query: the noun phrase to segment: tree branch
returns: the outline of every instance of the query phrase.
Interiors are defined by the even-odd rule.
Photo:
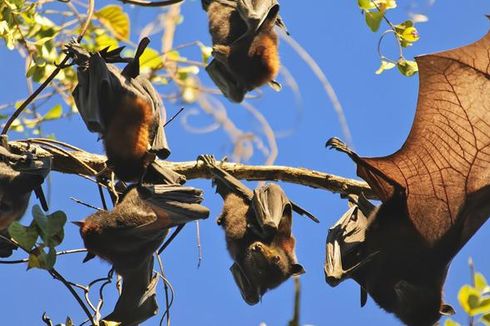
[[[363,193],[367,198],[376,199],[376,196],[365,182],[346,178],[331,174],[304,168],[273,165],[267,166],[259,166],[225,162],[218,162],[223,169],[239,179],[253,180],[258,181],[280,181],[302,185],[314,188],[327,190],[331,192],[343,194],[358,194]],[[67,151],[68,150],[61,151],[53,147],[49,147],[32,143],[27,140],[25,141],[13,141],[9,143],[12,151],[20,153],[28,148],[35,148],[40,157],[49,156],[53,158],[53,170],[63,173],[85,175],[89,175],[86,166],[88,166],[94,170],[100,172],[106,167],[106,156],[95,154],[77,150]],[[194,179],[211,179],[212,175],[201,162],[192,161],[182,162],[158,161],[160,165],[183,175],[189,180]]]

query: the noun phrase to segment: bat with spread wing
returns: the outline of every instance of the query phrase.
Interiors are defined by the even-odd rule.
[[[169,178],[165,174],[154,161],[157,155],[161,160],[167,158],[170,153],[167,143],[163,125],[164,116],[160,116],[165,113],[161,99],[149,80],[139,74],[139,59],[149,42],[149,38],[142,38],[133,58],[122,58],[120,54],[123,48],[118,48],[111,51],[105,49],[96,53],[89,53],[76,43],[72,43],[67,46],[65,51],[73,57],[73,61],[78,65],[78,84],[73,92],[76,105],[89,131],[99,133],[103,140],[106,153],[108,160],[107,165],[113,169],[118,178],[124,181],[136,181],[141,180],[147,171],[153,175],[152,181],[160,173],[162,178],[159,182],[167,182]],[[125,68],[121,71],[111,63],[127,62]]]
[[[202,191],[191,187],[185,187],[180,185],[159,184],[132,186],[112,211],[99,211],[80,222],[75,223],[80,226],[80,232],[85,245],[91,255],[96,255],[112,264],[116,272],[123,277],[123,288],[122,293],[116,304],[113,312],[103,319],[119,322],[123,325],[135,325],[155,315],[158,307],[155,296],[155,291],[157,279],[153,274],[153,255],[162,243],[168,232],[169,228],[196,220],[208,218],[209,210],[200,204],[203,200]]]
[[[219,167],[212,156],[204,155],[197,159],[203,162],[212,175],[217,191],[222,197],[224,201],[223,211],[218,219],[218,224],[222,226],[225,232],[228,251],[235,262],[230,269],[245,301],[251,305],[258,303],[265,292],[278,286],[291,276],[304,273],[304,269],[297,261],[295,250],[295,239],[291,230],[293,209],[317,221],[312,215],[300,208],[289,200],[283,190],[277,184],[268,184],[252,191],[231,175]]]
[[[12,153],[6,148],[0,145],[0,234],[10,238],[7,229],[12,222],[19,220],[23,217],[27,208],[32,191],[34,191],[39,199],[43,209],[48,210],[47,203],[44,197],[41,186],[51,169],[51,157],[40,157],[30,150],[26,150],[19,154]],[[0,257],[9,257],[15,247],[9,243],[0,238]]]
[[[490,212],[490,33],[472,44],[453,50],[417,57],[420,74],[419,98],[414,122],[408,138],[400,150],[388,156],[373,158],[360,157],[336,138],[330,139],[327,145],[348,154],[357,165],[357,172],[370,186],[382,202],[378,208],[356,205],[330,230],[327,241],[327,259],[325,267],[326,281],[333,286],[346,278],[352,278],[385,310],[394,314],[408,325],[433,325],[442,314],[452,311],[450,307],[442,303],[442,289],[451,260],[488,218]]]
[[[212,37],[214,61],[213,59],[206,69],[210,77],[226,97],[234,102],[241,102],[247,92],[268,83],[275,89],[280,88],[280,84],[274,80],[280,70],[280,61],[278,51],[278,38],[274,28],[275,24],[284,29],[285,25],[279,15],[279,5],[277,0],[202,0],[203,9],[207,11],[209,23],[209,30]]]

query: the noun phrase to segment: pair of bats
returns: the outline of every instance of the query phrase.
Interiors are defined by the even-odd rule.
[[[39,157],[34,151],[26,150],[19,154],[12,153],[8,148],[0,145],[0,233],[9,239],[8,227],[12,222],[20,220],[24,215],[28,205],[31,194],[34,190],[44,209],[47,210],[47,204],[42,191],[41,186],[45,178],[49,174],[51,167],[51,158],[47,157]],[[15,248],[11,243],[0,239],[0,257],[9,257]]]
[[[376,208],[364,198],[352,198],[353,205],[330,230],[327,239],[325,274],[327,283],[333,286],[348,278],[354,279],[361,287],[361,304],[366,303],[368,293],[382,309],[393,313],[407,325],[428,326],[437,322],[442,315],[454,313],[453,309],[442,302],[442,289],[451,260],[490,216],[490,32],[473,44],[449,51],[418,57],[420,83],[418,103],[414,122],[408,138],[400,150],[389,156],[372,158],[360,157],[335,137],[329,140],[326,145],[346,153],[357,165],[357,172],[371,187],[383,204]]]
[[[233,102],[242,102],[246,93],[267,83],[277,90],[281,85],[274,80],[280,70],[280,60],[278,52],[278,38],[274,28],[275,24],[284,29],[285,25],[279,15],[279,5],[277,0],[202,0],[202,7],[208,13],[209,29],[212,39],[214,60],[205,68],[210,77],[226,97]]]
[[[202,161],[211,174],[217,191],[224,200],[223,210],[217,222],[224,230],[228,250],[234,262],[230,270],[245,302],[251,305],[257,304],[267,291],[275,288],[294,275],[299,275],[305,272],[303,266],[297,262],[295,250],[295,239],[292,233],[292,214],[293,210],[318,222],[316,218],[289,200],[283,190],[277,184],[267,184],[252,191],[226,171],[219,167],[212,156],[204,155],[199,157],[197,161]]]

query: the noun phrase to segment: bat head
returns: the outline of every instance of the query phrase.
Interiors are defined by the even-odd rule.
[[[373,254],[366,254],[364,245],[367,231],[369,224],[367,212],[363,212],[358,205],[353,204],[343,216],[329,230],[326,245],[326,262],[324,268],[326,282],[333,287],[337,285],[345,279],[350,278],[357,269],[372,259]]]
[[[277,287],[291,276],[305,273],[303,266],[292,260],[290,256],[281,248],[265,244],[258,241],[251,244],[247,249],[244,257],[239,264],[235,263],[230,269],[234,277],[235,281],[241,292],[243,299],[250,305],[254,305],[258,303],[263,295],[270,289]]]

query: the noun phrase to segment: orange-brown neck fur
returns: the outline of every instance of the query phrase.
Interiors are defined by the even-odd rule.
[[[154,114],[151,105],[145,99],[128,94],[124,94],[121,99],[120,104],[113,113],[108,123],[107,131],[104,135],[104,143],[107,156],[110,163],[114,169],[117,176],[121,179],[127,181],[133,181],[141,176],[144,171],[144,157],[147,152],[150,141],[149,137],[151,125],[154,118]]]
[[[278,43],[277,36],[273,30],[260,32],[252,38],[246,38],[232,46],[229,58],[229,63],[230,67],[235,73],[244,83],[250,90],[263,85],[276,77],[280,68],[280,60],[278,52]]]

